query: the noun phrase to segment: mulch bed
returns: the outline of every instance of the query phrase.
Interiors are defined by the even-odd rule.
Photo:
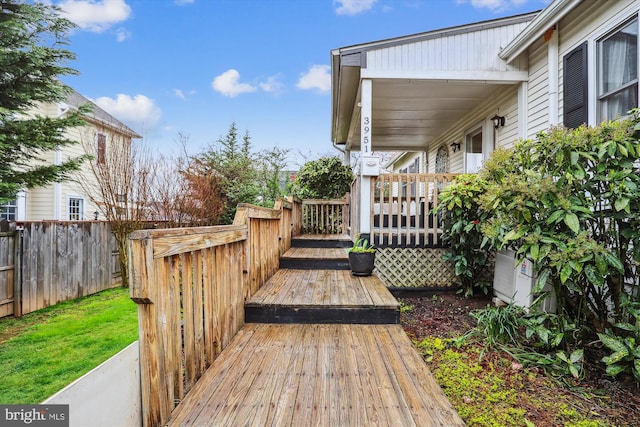
[[[621,376],[615,379],[605,375],[604,366],[600,360],[605,354],[599,346],[588,346],[585,352],[585,377],[574,390],[562,387],[555,382],[546,380],[543,373],[539,373],[540,379],[530,392],[538,397],[543,396],[553,399],[560,395],[568,395],[575,400],[577,406],[603,417],[612,425],[629,426],[640,426],[640,386],[629,376]],[[492,304],[491,298],[486,296],[478,296],[471,298],[465,298],[452,292],[442,292],[417,297],[404,295],[399,295],[399,300],[408,307],[401,312],[401,325],[412,339],[421,340],[427,337],[449,338],[463,335],[475,326],[475,319],[468,314],[472,311]],[[555,419],[554,414],[541,413],[540,408],[528,407],[525,395],[522,405],[535,420],[536,426],[555,425],[551,420]],[[505,353],[487,352],[486,357],[511,357]]]

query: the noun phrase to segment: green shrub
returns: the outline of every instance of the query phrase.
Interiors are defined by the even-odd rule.
[[[479,195],[483,194],[486,190],[487,182],[475,174],[465,174],[457,177],[451,185],[443,189],[439,197],[440,203],[437,210],[442,213],[443,223],[443,240],[449,244],[449,250],[443,259],[450,260],[454,263],[455,273],[459,281],[460,291],[466,296],[472,296],[475,289],[481,289],[486,295],[491,287],[489,282],[481,279],[488,264],[492,249],[488,242],[481,232],[481,228],[489,216],[487,212],[481,210],[478,204]]]

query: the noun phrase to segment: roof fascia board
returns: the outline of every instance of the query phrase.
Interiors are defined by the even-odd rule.
[[[532,43],[543,35],[549,28],[560,20],[583,1],[581,0],[556,0],[540,12],[503,50],[499,53],[499,57],[509,63],[526,50]]]
[[[532,21],[540,11],[504,18],[497,19],[453,27],[405,36],[345,47],[338,49],[342,55],[359,52],[361,53],[371,50],[392,47],[405,44],[425,41],[440,38],[464,34],[477,31],[502,27],[508,25]]]
[[[65,103],[75,110],[82,105],[71,102],[75,96],[83,104],[90,103],[92,110],[88,113],[83,114],[83,117],[93,123],[105,126],[131,137],[138,139],[142,137],[133,130],[112,115],[107,112],[94,102],[78,92],[69,86],[71,93]],[[100,115],[105,116],[108,120],[100,117]]]
[[[496,84],[510,84],[529,81],[529,73],[526,71],[449,71],[443,70],[423,71],[417,72],[413,71],[407,72],[402,71],[376,70],[363,69],[361,72],[361,78],[380,79],[397,79],[420,80],[428,80],[446,82],[461,82]]]

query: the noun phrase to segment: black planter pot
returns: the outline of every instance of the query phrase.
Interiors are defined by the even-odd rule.
[[[356,276],[367,276],[371,275],[374,269],[375,252],[349,252],[349,264],[352,274]]]

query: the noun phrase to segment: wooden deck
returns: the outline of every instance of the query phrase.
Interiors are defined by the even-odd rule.
[[[399,304],[377,276],[360,277],[352,276],[349,270],[312,270],[280,269],[245,305],[245,322],[285,323],[399,323]]]
[[[168,425],[173,426],[386,426],[461,426],[465,425],[437,384],[424,362],[399,324],[399,304],[377,276],[355,277],[348,270],[304,269],[279,269],[245,304],[245,324],[173,411]],[[287,254],[311,260],[334,253],[347,259],[345,248],[308,248],[293,247]],[[319,240],[308,236],[310,244],[318,244]]]
[[[169,423],[173,426],[443,426],[463,426],[464,424],[433,379],[432,375],[404,332],[399,325],[347,325],[247,324],[242,328],[229,345],[176,409]]]

